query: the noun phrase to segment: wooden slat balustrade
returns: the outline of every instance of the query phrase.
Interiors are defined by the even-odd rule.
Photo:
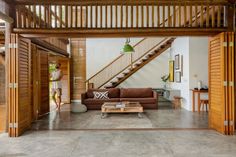
[[[87,30],[111,29],[115,31],[116,29],[121,31],[127,29],[131,29],[131,30],[148,28],[152,30],[165,28],[169,29],[174,28],[178,29],[183,28],[188,29],[195,28],[199,28],[214,30],[226,28],[228,27],[224,24],[225,18],[227,15],[225,11],[230,4],[224,0],[210,1],[187,1],[183,0],[174,2],[170,1],[148,1],[145,3],[142,1],[137,1],[133,2],[129,1],[116,1],[109,3],[101,1],[94,1],[75,3],[64,2],[52,3],[50,4],[45,1],[41,1],[37,4],[36,2],[21,3],[16,0],[16,28],[14,29],[17,33],[28,29],[29,33],[37,33],[37,30],[51,29],[64,30],[74,29]]]

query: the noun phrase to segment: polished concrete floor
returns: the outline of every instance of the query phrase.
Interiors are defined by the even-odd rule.
[[[143,118],[138,118],[137,114],[132,113],[130,114],[110,114],[106,119],[101,119],[101,112],[98,110],[94,111],[94,110],[87,111],[86,113],[70,113],[70,105],[63,105],[61,112],[53,110],[50,114],[36,121],[32,126],[32,130],[66,130],[89,129],[133,129],[146,128],[144,129],[151,128],[153,129],[158,128],[196,128],[208,128],[208,113],[206,112],[199,113],[195,112],[195,113],[182,109],[174,110],[170,102],[164,102],[159,102],[159,110],[145,110],[145,113],[143,114]]]
[[[68,105],[64,105],[61,112],[52,111],[49,115],[34,123],[32,130],[28,131],[20,137],[16,138],[10,138],[5,134],[0,134],[0,157],[190,157],[234,157],[236,153],[236,136],[225,136],[220,134],[213,130],[207,129],[207,113],[200,114],[189,112],[185,110],[173,110],[164,102],[157,111],[149,110],[145,112],[145,118],[140,119],[134,114],[128,114],[124,115],[114,114],[105,119],[100,119],[100,111],[91,111],[81,114],[72,114]],[[126,127],[130,128],[128,124],[135,128],[131,129],[122,129]],[[116,125],[109,123],[109,121],[115,122]],[[117,124],[121,129],[115,129]],[[142,125],[148,128],[146,128],[142,129]],[[103,127],[109,129],[98,129]],[[174,129],[174,127],[184,129]]]
[[[168,130],[162,131],[123,131],[119,130],[107,131],[53,131],[48,130],[46,131],[30,131],[18,138],[8,138],[7,135],[0,135],[0,157],[191,157],[235,157],[236,151],[236,136],[223,136],[212,130],[166,131]]]

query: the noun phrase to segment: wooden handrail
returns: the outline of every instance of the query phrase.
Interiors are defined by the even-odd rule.
[[[100,70],[88,79],[84,82],[87,82],[96,76],[101,72],[112,64],[124,55],[125,54],[122,54],[117,57],[112,61]],[[144,38],[142,39],[133,46],[134,48],[145,40],[147,38]]]

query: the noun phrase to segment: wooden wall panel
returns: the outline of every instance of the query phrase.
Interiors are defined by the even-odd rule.
[[[86,83],[85,85],[86,77],[86,39],[82,38],[78,39],[74,38],[75,39],[71,39],[71,94],[72,92],[71,99],[74,100],[80,100],[81,98],[81,93],[85,92],[86,90]]]

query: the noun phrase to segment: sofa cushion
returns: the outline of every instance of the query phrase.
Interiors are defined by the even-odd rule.
[[[157,102],[158,101],[154,98],[120,98],[121,101],[138,102],[142,104],[153,104]]]
[[[101,104],[105,102],[118,102],[121,100],[119,98],[105,99],[99,99],[87,98],[89,99],[85,99],[84,102],[86,104],[94,105]]]
[[[87,94],[87,98],[94,98],[94,93],[93,95],[94,90],[96,92],[103,92],[108,91],[108,97],[111,98],[119,98],[120,94],[120,89],[118,88],[111,88],[109,89],[88,89]]]
[[[121,88],[120,91],[120,98],[144,98],[153,97],[153,92],[151,88]]]
[[[94,99],[109,99],[108,95],[108,91],[103,92],[99,92],[95,91],[93,92],[94,96]]]

